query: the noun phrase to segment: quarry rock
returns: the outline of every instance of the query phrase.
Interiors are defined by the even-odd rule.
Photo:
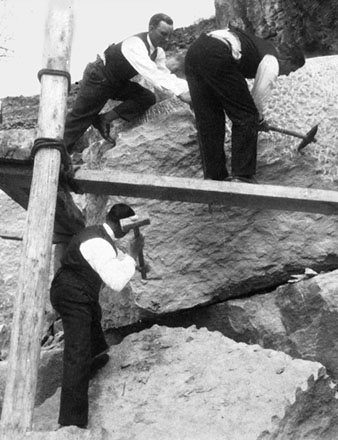
[[[150,329],[127,337],[121,344],[110,349],[110,360],[90,384],[90,410],[89,431],[101,428],[101,439],[171,440],[176,439],[192,440],[229,439],[235,440],[306,439],[333,439],[338,434],[336,389],[320,363],[293,359],[286,354],[264,349],[256,345],[250,346],[232,341],[219,333],[193,327],[186,329],[155,326]],[[59,392],[35,410],[34,431],[50,432],[55,429],[59,402]],[[75,428],[65,428],[55,432],[62,434]],[[60,438],[53,433],[49,438]]]
[[[35,403],[37,405],[42,404],[45,400],[53,395],[58,387],[60,386],[61,382],[63,368],[62,366],[63,348],[56,348],[52,350],[42,350],[41,353],[38,373]],[[0,412],[1,414],[2,404],[4,398],[7,373],[7,361],[2,361],[0,364]]]
[[[337,252],[338,236],[335,216],[221,206],[201,204],[111,197],[108,204],[127,200],[137,210],[147,210],[152,223],[143,229],[146,236],[144,255],[151,267],[147,281],[136,275],[127,288],[119,294],[113,294],[105,288],[102,294],[105,328],[124,326],[141,319],[148,312],[159,315],[271,289],[287,281],[291,273],[301,271],[306,267],[323,270],[335,269],[338,264]],[[315,124],[319,124],[316,143],[309,144],[300,154],[297,150],[300,139],[272,132],[259,134],[257,177],[260,183],[336,190],[338,164],[335,149],[338,97],[337,57],[324,57],[316,60],[309,60],[305,67],[288,76],[280,76],[265,109],[267,121],[305,133]],[[124,127],[119,131],[116,147],[107,151],[102,157],[100,166],[112,171],[139,172],[148,174],[203,178],[193,116],[188,106],[181,106],[175,111],[166,112],[164,103],[156,115],[156,106],[142,123]],[[100,197],[95,199],[91,209],[96,213],[96,219],[102,218],[106,206]],[[230,157],[229,129],[225,145],[227,157]]]
[[[303,272],[304,268],[327,271],[338,268],[336,216],[250,209],[224,206],[88,195],[74,197],[86,214],[87,224],[102,222],[108,205],[122,201],[150,214],[151,225],[142,229],[146,236],[145,258],[152,268],[147,280],[142,280],[138,273],[123,291],[117,294],[106,288],[102,289],[103,325],[106,330],[139,323],[146,317],[160,317],[184,311],[199,310],[193,317],[198,328],[172,328],[156,326],[125,338],[122,343],[110,347],[111,360],[90,384],[90,429],[64,428],[56,431],[60,390],[53,394],[60,383],[62,368],[62,346],[42,351],[37,390],[34,432],[19,436],[21,440],[141,440],[145,439],[224,440],[332,440],[338,437],[337,389],[327,373],[337,379],[336,271],[294,284],[276,287],[287,282],[291,274]],[[309,145],[300,153],[296,150],[300,140],[276,133],[260,133],[259,139],[257,179],[262,183],[337,190],[338,162],[336,151],[338,118],[338,93],[337,56],[308,59],[304,67],[286,76],[280,76],[265,109],[266,119],[273,124],[305,133],[318,123],[317,142]],[[116,124],[117,146],[113,149],[90,128],[82,140],[85,150],[82,156],[85,168],[203,179],[193,111],[178,99],[166,99],[152,107],[144,117],[132,123]],[[297,46],[311,53],[319,50],[331,53],[336,49],[336,3],[307,0],[303,4],[244,0],[229,2],[237,13],[238,24],[276,42],[283,56],[281,73],[290,73],[301,61]],[[9,337],[20,257],[21,242],[0,239],[2,263],[0,274],[0,410],[5,386]],[[22,97],[36,111],[27,118],[25,107],[10,121],[5,120],[0,131],[0,157],[12,159],[28,159],[36,133],[37,104]],[[21,235],[26,212],[1,192],[2,227],[14,235]],[[173,70],[181,71],[185,50],[172,59]],[[230,124],[227,120],[226,153],[230,164]],[[216,0],[216,12],[222,8],[222,0]],[[47,299],[46,316],[50,316],[50,305]]]
[[[291,273],[300,272],[306,267],[327,271],[338,267],[336,217],[318,214],[290,213],[286,211],[258,210],[216,205],[211,207],[205,204],[160,201],[148,199],[83,195],[80,205],[86,215],[88,224],[103,221],[106,208],[119,201],[129,202],[136,209],[148,212],[152,224],[143,228],[146,238],[144,253],[151,270],[147,280],[142,280],[137,273],[131,283],[118,295],[104,288],[101,295],[104,314],[103,324],[105,328],[126,326],[139,320],[149,313],[157,315],[221,301],[271,289],[287,281]],[[337,186],[336,127],[338,123],[338,91],[337,58],[333,56],[308,60],[305,66],[288,76],[280,76],[265,109],[265,115],[269,122],[305,133],[315,124],[319,124],[316,143],[309,144],[300,154],[297,150],[299,139],[273,132],[259,134],[257,177],[260,183],[336,190]],[[168,99],[155,105],[141,120],[116,127],[117,145],[111,150],[92,128],[88,131],[83,167],[108,170],[185,177],[203,178],[193,113],[188,106],[177,99]],[[10,321],[19,263],[20,242],[6,240],[1,250],[8,248],[8,256],[4,255],[0,282],[5,286],[1,290],[3,323],[8,327]],[[4,224],[16,231],[20,228],[26,212],[2,194],[5,213]],[[230,163],[229,122],[225,145],[227,157]],[[27,129],[27,139],[33,140],[33,133]],[[8,346],[2,349],[6,356]]]
[[[204,324],[210,328],[217,327],[222,333],[235,340],[259,345],[263,347],[285,352],[294,357],[317,361],[323,364],[332,377],[338,378],[338,367],[337,363],[338,351],[338,282],[338,270],[328,273],[319,275],[310,279],[281,286],[272,292],[244,299],[231,300],[213,307],[209,312],[208,319],[204,318]]]
[[[252,0],[215,0],[216,20],[218,27],[224,27],[229,21],[262,37],[272,40],[281,53],[283,63],[291,65],[292,63],[297,64],[298,48],[309,54],[337,54],[337,16],[338,8],[335,0],[328,0],[324,3],[319,0],[305,0],[301,2],[286,2],[282,0],[273,1],[269,0],[263,0],[259,2]]]

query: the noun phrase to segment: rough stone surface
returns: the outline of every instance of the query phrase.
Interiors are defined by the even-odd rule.
[[[216,21],[221,28],[229,22],[229,16],[231,21],[266,38],[270,38],[282,51],[285,56],[293,58],[292,50],[298,46],[308,53],[337,54],[338,50],[337,39],[337,15],[338,9],[336,0],[327,0],[323,2],[319,0],[305,0],[301,2],[278,0],[274,1],[268,0],[257,1],[253,0],[215,0]]]
[[[135,322],[144,316],[144,309],[153,313],[165,313],[269,289],[286,281],[291,273],[310,267],[325,270],[338,266],[336,217],[329,216],[213,206],[211,214],[207,205],[136,199],[127,201],[149,212],[152,224],[144,229],[146,237],[145,255],[152,267],[148,281],[142,281],[138,276],[121,294],[113,295],[106,289],[102,292],[105,328],[123,326]],[[337,133],[334,128],[337,124],[338,89],[337,58],[333,56],[309,60],[305,67],[288,76],[280,76],[266,108],[266,118],[276,124],[306,133],[314,125],[320,122],[316,144],[309,144],[302,154],[297,153],[298,139],[275,133],[261,133],[259,141],[258,180],[271,184],[336,189],[338,166],[336,151]],[[92,168],[106,167],[106,169],[185,177],[202,178],[202,174],[193,116],[188,106],[174,100],[167,100],[153,107],[143,120],[132,124],[125,124],[118,128],[117,146],[111,150],[89,129],[88,139],[93,143],[84,152],[85,166]],[[18,266],[17,253],[12,251],[12,246],[20,247],[19,243],[5,242],[5,246],[10,246],[10,254],[2,260],[8,262],[8,268],[3,267],[3,279],[10,280],[10,285],[1,290],[6,316],[10,316]],[[102,220],[106,206],[122,199],[88,195],[83,203],[89,224]],[[14,210],[5,221],[14,223],[17,218]],[[229,157],[229,131],[225,147]],[[28,129],[27,137],[34,135]]]
[[[338,270],[331,273],[318,275],[308,280],[281,286],[275,291],[262,295],[257,295],[251,298],[233,300],[214,306],[213,310],[209,310],[209,316],[204,318],[204,324],[211,329],[216,328],[224,334],[236,340],[248,343],[259,344],[263,347],[285,352],[294,357],[317,361],[322,363],[333,378],[338,379],[338,367],[337,363],[338,351]],[[199,320],[203,320],[202,315]]]
[[[41,350],[41,359],[39,364],[37,384],[35,403],[37,405],[41,405],[45,400],[53,395],[58,387],[61,385],[62,371],[62,364],[63,348],[56,348],[52,350]],[[2,361],[0,364],[0,415],[1,413],[3,400],[6,386],[7,366],[7,361]]]
[[[0,238],[0,253],[1,257],[0,276],[0,361],[7,359],[9,350],[10,335],[15,297],[17,290],[18,275],[20,266],[21,246],[22,240]],[[9,197],[4,192],[0,191],[1,220],[0,235],[6,237],[14,237],[18,238],[22,237],[25,225],[26,217],[26,211]],[[43,330],[44,334],[47,334],[48,328],[55,319],[49,300],[49,293],[47,290],[46,295],[46,317]],[[51,265],[51,277],[53,272],[54,258],[52,258]],[[31,133],[26,135],[26,142],[30,139]]]
[[[216,332],[193,328],[185,329],[154,326],[150,329],[130,336],[110,351],[111,360],[93,381],[90,388],[90,414],[89,429],[100,426],[104,437],[111,440],[144,439],[224,440],[317,439],[334,439],[338,434],[337,413],[338,403],[335,397],[335,389],[321,364],[299,360],[293,360],[288,355],[233,341]],[[59,397],[58,393],[36,409],[34,430],[51,431],[55,426]]]
[[[165,313],[269,289],[287,281],[291,273],[301,271],[306,267],[323,270],[336,269],[338,262],[336,217],[310,214],[213,206],[211,214],[207,205],[137,199],[127,200],[137,208],[149,211],[152,225],[143,229],[146,235],[145,255],[152,269],[146,282],[136,276],[125,291],[118,295],[103,291],[103,302],[106,327],[127,325],[143,316],[143,309],[156,313]],[[288,76],[280,76],[266,108],[266,118],[277,125],[305,133],[315,124],[320,122],[316,144],[309,144],[301,155],[297,151],[299,139],[271,132],[260,134],[257,177],[260,182],[290,186],[336,189],[338,163],[335,151],[337,133],[334,128],[337,123],[338,82],[336,57],[325,57],[317,60],[310,60],[305,67]],[[187,106],[167,114],[163,112],[150,117],[140,125],[124,127],[119,133],[116,147],[103,155],[101,165],[111,170],[186,177],[202,178],[202,173],[192,113]],[[98,219],[103,215],[105,205],[99,197],[98,204],[91,206]],[[229,135],[225,147],[229,157]],[[110,198],[109,204],[122,199]]]
[[[7,358],[10,333],[10,328],[12,319],[14,298],[16,290],[21,246],[21,241],[7,240],[0,238],[0,251],[1,255],[0,278],[0,361]],[[13,201],[4,193],[0,191],[1,221],[0,233],[7,233],[14,236],[19,235],[22,231],[26,217],[25,210]]]

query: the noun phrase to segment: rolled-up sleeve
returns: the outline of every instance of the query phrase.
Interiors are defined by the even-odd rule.
[[[123,41],[121,49],[123,54],[128,61],[141,76],[155,87],[163,92],[169,92],[177,96],[188,91],[188,83],[183,79],[179,78],[168,69],[165,65],[165,54],[162,48],[157,48],[158,54],[155,61],[152,61],[149,56],[145,45],[141,39],[137,37],[131,37]]]
[[[264,111],[264,105],[267,100],[276,81],[277,77],[279,73],[279,65],[278,61],[276,57],[272,55],[265,55],[259,65],[257,71],[253,87],[251,91],[253,99],[261,117],[263,117]]]
[[[101,278],[103,282],[113,290],[118,292],[122,290],[134,275],[136,263],[134,259],[120,250],[116,253],[115,249],[109,244],[109,242],[101,238],[94,238],[89,240],[88,240],[80,245],[80,251],[82,255],[93,269],[96,271]]]

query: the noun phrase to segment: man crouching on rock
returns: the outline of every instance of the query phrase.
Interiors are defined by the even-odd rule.
[[[66,119],[64,139],[67,150],[71,155],[76,150],[75,144],[91,124],[96,128],[104,139],[115,145],[115,141],[110,135],[110,124],[115,120],[121,118],[126,121],[130,121],[144,113],[157,101],[154,93],[133,80],[138,74],[152,86],[164,94],[177,96],[184,102],[191,102],[187,82],[183,79],[176,77],[166,66],[165,50],[173,33],[173,20],[165,14],[159,13],[151,17],[148,28],[148,32],[141,33],[128,38],[117,44],[111,44],[104,52],[102,57],[98,56],[96,61],[87,65],[72,109],[68,114]],[[122,102],[106,113],[99,114],[109,98]]]
[[[144,238],[141,234],[136,238],[131,239],[129,245],[129,254],[125,254],[116,247],[116,240],[121,238],[126,234],[121,230],[120,220],[135,215],[134,211],[126,204],[116,204],[110,210],[106,216],[105,224],[85,227],[80,233],[73,237],[66,251],[61,260],[61,265],[52,282],[50,294],[52,306],[61,315],[64,331],[64,346],[63,373],[59,419],[59,425],[64,426],[75,425],[81,428],[86,428],[88,421],[88,391],[89,381],[98,369],[104,366],[109,361],[109,356],[105,352],[108,346],[105,340],[101,325],[101,308],[99,302],[99,292],[103,282],[116,292],[122,290],[135,273],[136,261],[137,257],[144,245]]]

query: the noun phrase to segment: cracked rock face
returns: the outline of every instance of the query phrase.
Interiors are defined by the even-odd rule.
[[[146,313],[162,314],[244,295],[271,288],[287,281],[291,273],[300,272],[306,267],[322,270],[334,269],[338,266],[336,216],[330,216],[282,211],[248,209],[229,206],[212,206],[212,213],[207,205],[139,199],[127,199],[137,209],[149,212],[151,224],[143,229],[146,237],[144,254],[152,269],[146,282],[136,275],[128,287],[121,294],[113,295],[105,289],[102,296],[106,327],[119,327],[135,322]],[[260,134],[258,154],[258,180],[262,183],[299,187],[336,189],[338,163],[335,151],[338,97],[337,57],[324,57],[317,60],[310,60],[305,67],[288,76],[280,76],[266,107],[266,117],[271,123],[305,133],[318,122],[317,143],[309,144],[300,155],[297,151],[299,139],[273,132]],[[165,112],[165,101],[156,115],[156,106],[142,123],[122,128],[119,133],[116,147],[106,152],[101,166],[112,171],[139,172],[150,174],[203,178],[192,112],[187,106]],[[106,205],[100,200],[90,208],[102,216]],[[227,157],[230,157],[229,130],[225,146]],[[121,200],[114,196],[109,203]]]
[[[338,50],[337,39],[338,8],[336,0],[327,0],[323,2],[319,0],[305,0],[301,2],[290,2],[283,0],[263,0],[259,2],[252,0],[215,0],[216,20],[219,27],[227,26],[229,20],[234,24],[271,40],[279,50],[283,64],[284,73],[291,71],[296,67],[300,67],[302,59],[301,50],[310,56],[318,54],[337,54]]]
[[[287,281],[291,272],[301,272],[304,266],[326,271],[338,266],[338,237],[335,216],[237,208],[229,206],[213,206],[210,213],[208,205],[138,199],[127,199],[135,208],[148,211],[152,223],[143,229],[146,235],[145,256],[151,267],[148,280],[143,282],[138,273],[123,292],[114,295],[105,288],[102,293],[105,328],[125,326],[136,322],[147,313],[161,314],[228,299],[271,288]],[[266,108],[266,118],[276,124],[306,133],[314,124],[319,123],[317,143],[308,145],[302,154],[297,153],[298,139],[276,133],[260,133],[258,159],[258,180],[265,183],[328,189],[336,189],[338,163],[336,154],[338,101],[337,57],[323,57],[309,62],[301,69],[287,77],[280,76]],[[85,151],[86,166],[121,171],[173,176],[202,178],[202,173],[193,115],[188,106],[168,100],[154,106],[142,121],[120,127],[116,147],[105,152],[99,161],[95,155],[96,147],[105,146],[103,141],[93,138],[93,145]],[[2,280],[4,288],[1,292],[5,319],[7,340],[1,348],[6,357],[11,308],[16,286],[16,271],[19,264],[20,243],[4,242],[9,252],[3,257]],[[102,221],[106,206],[122,200],[116,197],[87,196],[86,212],[88,223]],[[7,223],[13,226],[19,217],[24,221],[24,211],[18,214],[9,208]],[[225,146],[228,159],[230,155],[228,129]]]
[[[234,440],[260,440],[308,438],[313,439],[333,439],[338,433],[336,421],[338,407],[334,387],[321,364],[302,360],[294,360],[286,354],[263,349],[256,345],[250,346],[232,341],[218,333],[192,327],[188,329],[155,326],[150,329],[128,337],[118,346],[111,348],[109,362],[90,385],[90,414],[89,429],[94,431],[100,425],[103,439],[171,440],[181,438],[187,440],[223,440],[228,437]],[[51,431],[56,422],[59,392],[35,411],[35,430]],[[71,430],[67,428],[59,432]]]
[[[338,350],[338,290],[337,286],[338,274],[337,270],[330,273],[319,275],[309,280],[304,281],[279,287],[276,291],[246,299],[231,300],[221,305],[215,306],[212,313],[213,318],[218,322],[220,331],[239,342],[257,343],[266,348],[282,351],[298,358],[319,361],[325,366],[329,374],[336,379],[338,378],[338,368],[337,364]]]

